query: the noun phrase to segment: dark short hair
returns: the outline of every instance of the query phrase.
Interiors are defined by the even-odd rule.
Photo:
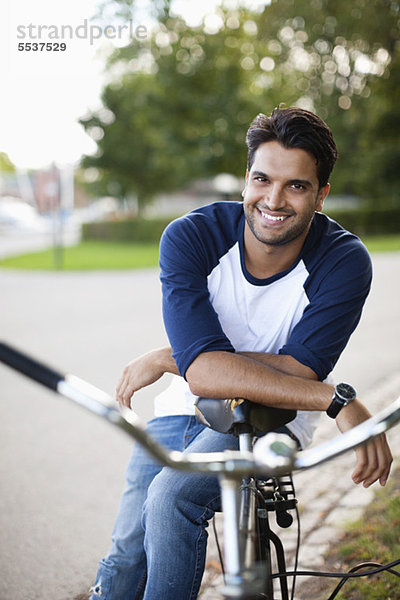
[[[248,149],[247,167],[249,171],[254,161],[255,153],[261,144],[270,141],[278,141],[284,148],[300,148],[312,154],[316,158],[317,172],[320,188],[327,184],[337,158],[338,154],[331,130],[322,119],[313,113],[297,107],[279,108],[274,109],[269,117],[261,113],[254,119],[249,128],[246,137]]]

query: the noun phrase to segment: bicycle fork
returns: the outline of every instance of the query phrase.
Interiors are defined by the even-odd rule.
[[[222,592],[227,599],[243,599],[263,598],[267,600],[273,600],[273,588],[272,588],[269,541],[260,556],[260,543],[258,527],[256,490],[251,477],[244,478],[241,482],[224,474],[220,481],[222,500],[224,534],[225,582]],[[241,434],[239,438],[241,450],[251,450],[252,438],[251,434]]]

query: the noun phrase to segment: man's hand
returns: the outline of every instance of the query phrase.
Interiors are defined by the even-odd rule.
[[[167,372],[178,374],[175,362],[172,357],[172,352],[170,348],[161,348],[149,352],[133,360],[125,367],[116,389],[116,400],[123,406],[130,408],[131,399],[135,392],[155,382],[159,379]]]
[[[355,450],[356,456],[356,467],[351,477],[356,484],[363,483],[363,487],[368,487],[378,480],[380,485],[384,486],[388,479],[393,458],[385,435],[381,435]],[[357,400],[355,400],[341,410],[336,418],[336,422],[339,429],[342,433],[352,428],[366,420],[371,416],[368,410]]]

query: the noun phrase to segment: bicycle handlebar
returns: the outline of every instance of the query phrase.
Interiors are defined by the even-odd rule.
[[[270,433],[259,439],[254,446],[254,452],[232,451],[213,453],[185,453],[170,451],[155,441],[144,429],[138,416],[131,410],[125,407],[117,409],[114,400],[102,390],[71,374],[63,374],[38,361],[5,343],[0,342],[0,361],[92,412],[121,428],[138,442],[160,463],[175,469],[193,472],[223,474],[230,477],[239,478],[251,473],[262,476],[278,476],[296,470],[304,470],[336,457],[362,444],[386,431],[400,421],[400,397],[385,409],[356,427],[308,450],[299,452],[294,441],[284,434]]]
[[[235,451],[229,451],[222,453],[200,453],[185,454],[175,451],[169,451],[153,439],[145,430],[139,418],[135,412],[125,407],[116,408],[116,402],[105,392],[72,374],[63,374],[57,371],[6,343],[0,341],[0,361],[93,413],[101,417],[126,432],[138,442],[160,463],[175,469],[194,472],[213,473],[233,473],[239,477],[254,471],[254,460],[252,454]]]
[[[55,370],[7,344],[3,343],[0,343],[0,360],[4,363],[38,382],[55,391],[57,391],[58,382],[64,378],[63,374]]]

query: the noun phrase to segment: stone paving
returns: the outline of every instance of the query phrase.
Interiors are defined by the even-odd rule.
[[[335,460],[309,470],[293,475],[300,515],[301,531],[301,541],[299,557],[299,569],[308,570],[317,570],[322,568],[324,561],[324,554],[344,529],[346,524],[360,517],[364,508],[372,500],[377,484],[368,489],[355,485],[350,478],[354,467],[354,456],[352,451]],[[223,584],[213,533],[210,533],[210,538],[206,572],[200,596],[201,600],[222,600],[222,595],[218,593],[218,588]],[[396,373],[377,388],[364,395],[363,400],[373,415],[393,401],[400,395],[400,374]],[[285,547],[288,569],[292,569],[297,539],[296,520],[290,528],[285,530],[274,527],[271,518],[271,526],[279,535]],[[332,437],[338,433],[334,423],[324,416],[314,441],[314,445]],[[388,435],[393,455],[398,457],[400,453],[400,437],[394,428]],[[296,600],[309,600],[306,591],[299,591],[300,585],[304,590],[306,578],[298,579]],[[222,515],[217,515],[217,530],[221,533]],[[332,589],[332,581],[327,584],[327,591]],[[280,594],[278,589],[276,599],[279,600]]]

